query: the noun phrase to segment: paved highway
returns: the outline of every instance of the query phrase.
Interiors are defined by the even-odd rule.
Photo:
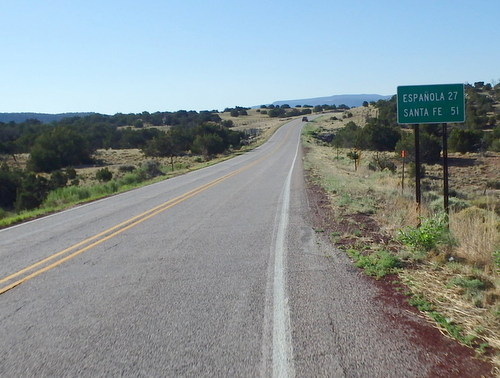
[[[416,342],[407,328],[411,315],[388,312],[377,298],[377,289],[351,265],[346,257],[317,238],[309,222],[299,141],[302,122],[294,120],[281,128],[266,144],[246,154],[205,169],[0,231],[0,377],[39,376],[337,376],[395,377],[432,375],[434,367],[443,362],[442,356],[429,354],[427,346]],[[405,318],[407,325],[389,321],[397,316]]]

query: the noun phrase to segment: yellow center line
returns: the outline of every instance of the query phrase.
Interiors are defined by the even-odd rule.
[[[166,202],[146,211],[112,227],[69,247],[48,257],[41,260],[27,267],[0,280],[0,284],[10,280],[15,277],[20,275],[58,257],[59,256],[64,254],[89,242],[107,234],[129,223],[150,213],[170,203],[186,196],[193,192],[197,191],[205,186],[200,187],[192,190]]]
[[[0,289],[0,295],[13,288],[65,262],[90,249],[118,235],[143,222],[180,203],[202,192],[239,173],[239,171],[236,171],[231,174],[212,182],[208,185],[201,186],[197,191],[193,191],[188,195],[186,195],[174,202],[169,201],[169,204],[118,230],[109,235],[98,240],[50,264]],[[70,250],[75,248],[75,246],[69,248]],[[56,255],[58,256],[62,253],[58,253]],[[20,274],[16,274],[11,276],[16,276]]]
[[[223,176],[174,198],[163,203],[97,234],[49,256],[4,278],[0,279],[0,284],[7,282],[23,274],[33,270],[59,257],[60,259],[25,276],[12,283],[0,288],[0,295],[25,282],[47,271],[52,269],[65,262],[94,247],[126,231],[151,218],[179,204],[212,187],[217,185],[230,178],[247,170],[265,160],[275,153],[289,138],[290,130],[280,144],[269,153],[259,159]],[[75,249],[77,250],[68,255],[60,257]],[[93,241],[95,241],[82,248],[77,249]]]

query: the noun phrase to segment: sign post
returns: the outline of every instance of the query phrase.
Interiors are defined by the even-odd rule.
[[[415,133],[415,159],[416,199],[418,208],[420,209],[421,194],[420,193],[420,167],[419,124],[443,124],[443,184],[444,207],[447,215],[449,211],[448,166],[447,135],[447,123],[461,123],[465,122],[465,105],[464,84],[438,84],[434,85],[400,86],[397,89],[397,120],[398,124],[410,124],[414,125]]]
[[[444,209],[446,214],[449,215],[449,201],[448,170],[448,157],[447,134],[447,124],[443,123],[442,127],[443,141],[443,187]]]
[[[417,207],[418,214],[420,215],[421,207],[421,174],[420,151],[420,137],[419,124],[414,124],[414,133],[415,155],[415,185],[416,191],[415,191]]]

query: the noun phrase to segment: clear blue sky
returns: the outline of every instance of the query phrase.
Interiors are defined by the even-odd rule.
[[[500,80],[500,0],[420,0],[338,1],[254,0],[4,0],[0,6],[0,112],[58,112],[92,111],[110,114],[148,111],[207,110],[264,104],[278,100],[362,93],[394,94],[398,85],[453,83]]]

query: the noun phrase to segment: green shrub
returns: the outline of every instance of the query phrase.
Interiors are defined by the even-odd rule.
[[[119,181],[121,185],[133,185],[141,182],[142,180],[138,172],[132,172],[124,175]]]
[[[25,176],[21,182],[21,185],[18,187],[17,192],[15,207],[16,211],[29,210],[37,208],[43,201],[46,197],[49,191],[49,184],[48,180],[43,177],[30,173]]]
[[[163,175],[163,173],[160,168],[160,164],[157,161],[149,160],[143,163],[138,173],[140,178],[142,182],[143,181],[154,178],[155,177]]]
[[[463,210],[469,207],[470,207],[470,205],[467,201],[454,197],[449,197],[449,201],[448,204],[450,209],[456,212]],[[435,213],[444,211],[444,202],[442,197],[440,196],[441,197],[434,200],[430,203],[429,208],[431,211]]]
[[[483,136],[483,132],[479,130],[464,130],[456,128],[452,130],[448,139],[448,145],[451,151],[463,153],[468,152],[473,152],[479,150],[482,136]]]
[[[420,227],[407,227],[404,229],[399,231],[398,239],[404,244],[416,251],[430,251],[449,237],[449,232],[447,226],[447,216],[442,213],[430,218],[422,219]]]
[[[121,172],[131,172],[135,170],[135,166],[131,165],[122,165],[117,169]]]
[[[55,170],[57,171],[53,171],[50,177],[49,186],[52,190],[53,189],[66,186],[66,185],[68,181],[68,175],[60,170]]]
[[[441,139],[434,135],[421,131],[420,134],[420,159],[421,163],[430,164],[435,164],[441,162]],[[401,139],[395,144],[395,150],[398,157],[399,157],[402,150],[406,150],[407,162],[415,162],[415,150],[414,135],[409,133],[403,133]]]
[[[408,170],[407,170],[409,178],[415,178],[416,172],[416,164],[412,162],[411,161],[408,165]],[[422,163],[420,166],[420,176],[421,178],[425,177],[426,173],[425,167]]]
[[[8,209],[12,209],[15,203],[18,189],[21,185],[24,175],[21,171],[17,170],[11,170],[5,163],[0,166],[0,208]]]
[[[31,150],[28,165],[32,170],[39,172],[39,171],[50,172],[64,167],[88,163],[92,161],[90,156],[91,152],[87,142],[84,136],[70,127],[58,126],[48,130],[37,137]]]
[[[206,157],[210,156],[224,152],[225,148],[224,141],[219,135],[215,134],[206,134],[202,135],[197,135],[194,140],[192,146],[192,151],[197,154],[200,154]]]
[[[96,179],[101,182],[107,182],[111,180],[113,176],[112,172],[106,167],[105,168],[99,169],[96,173]]]
[[[380,155],[379,157],[378,153],[369,163],[368,168],[374,171],[381,170],[379,171],[388,170],[392,172],[396,172],[396,165],[388,156],[384,155]]]
[[[77,174],[76,170],[72,167],[70,167],[65,169],[66,177],[67,175],[68,180],[73,180],[77,179]]]
[[[494,139],[491,143],[489,149],[490,151],[499,152],[500,152],[500,139]]]

